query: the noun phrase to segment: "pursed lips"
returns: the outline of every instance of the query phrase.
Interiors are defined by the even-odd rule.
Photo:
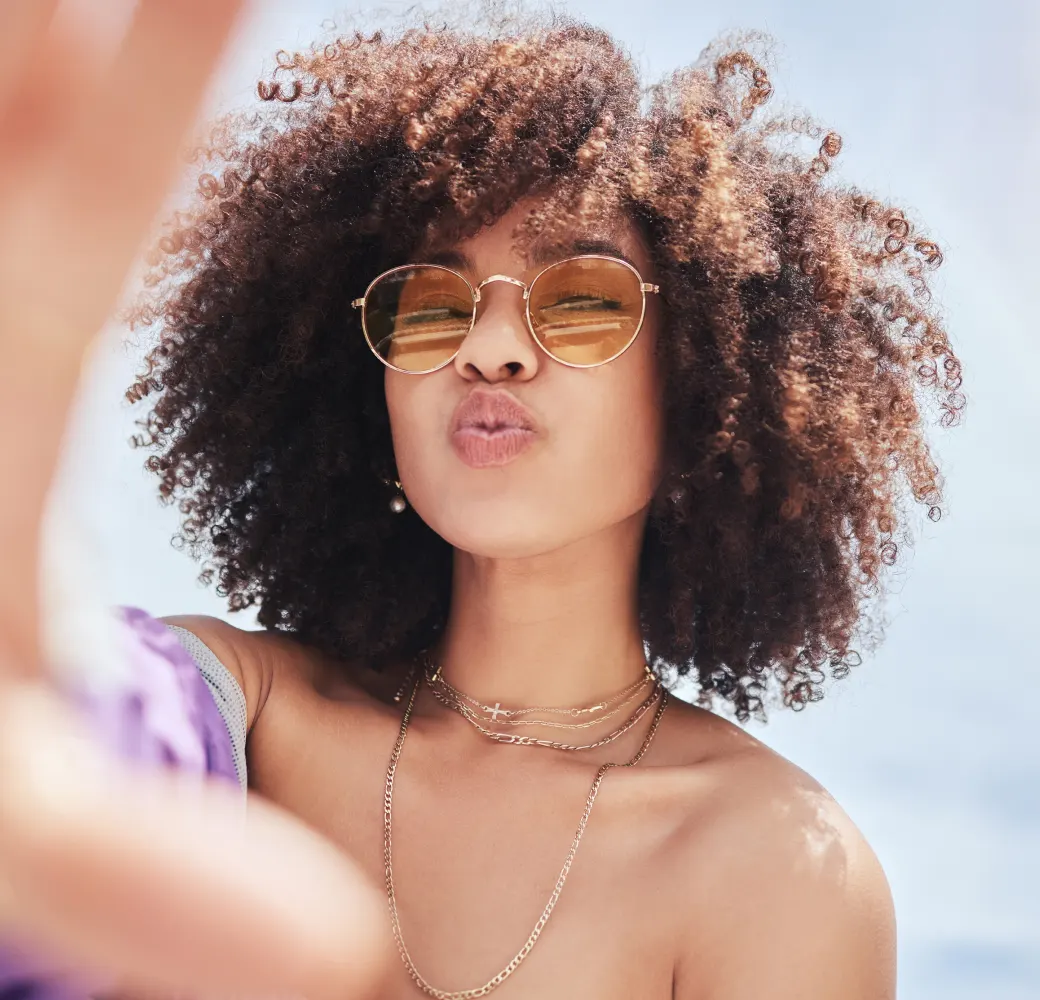
[[[531,413],[507,390],[476,388],[456,408],[452,423],[451,441],[456,453],[465,464],[475,468],[504,465],[526,450],[537,436],[537,425]]]

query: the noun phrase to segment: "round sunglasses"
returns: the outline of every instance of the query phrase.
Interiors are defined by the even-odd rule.
[[[633,343],[644,321],[647,293],[659,293],[659,286],[643,282],[636,268],[622,258],[587,253],[554,262],[539,272],[529,284],[507,275],[493,274],[474,287],[460,271],[438,264],[411,264],[392,268],[374,278],[362,296],[350,304],[361,309],[362,328],[371,351],[387,366],[402,373],[423,374],[438,370],[452,362],[475,323],[482,287],[494,281],[505,281],[523,289],[526,323],[535,341],[547,355],[565,365],[578,368],[596,367],[616,359]]]

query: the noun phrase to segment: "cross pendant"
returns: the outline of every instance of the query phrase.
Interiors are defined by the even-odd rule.
[[[491,721],[497,722],[497,715],[503,713],[503,710],[501,710],[500,703],[497,702],[493,709],[491,711]]]

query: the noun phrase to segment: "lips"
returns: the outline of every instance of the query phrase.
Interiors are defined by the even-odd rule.
[[[506,390],[473,389],[461,402],[455,412],[451,427],[451,439],[454,449],[462,461],[474,468],[503,465],[511,461],[530,446],[537,435],[536,423],[528,410]]]

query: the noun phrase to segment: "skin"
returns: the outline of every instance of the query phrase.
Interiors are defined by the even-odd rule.
[[[524,322],[520,289],[498,282],[486,287],[476,324],[452,364],[424,376],[387,371],[385,386],[400,480],[414,510],[455,548],[449,623],[436,654],[449,681],[483,701],[514,706],[588,703],[619,690],[638,676],[643,662],[635,590],[640,542],[658,473],[662,433],[654,345],[663,319],[655,296],[633,347],[609,364],[585,371],[558,364],[538,349]],[[496,991],[502,997],[686,998],[879,1000],[894,996],[894,923],[888,885],[872,851],[836,803],[806,774],[721,717],[672,700],[649,753],[637,767],[607,774],[567,884],[542,938],[517,972]],[[437,988],[458,990],[478,986],[495,974],[524,942],[549,896],[598,765],[631,757],[649,729],[649,716],[614,744],[582,754],[493,744],[421,689],[395,782],[393,844],[398,903],[407,944],[419,969]],[[361,664],[336,664],[278,632],[247,632],[210,617],[176,616],[165,620],[194,630],[241,680],[248,702],[250,783],[258,793],[306,821],[352,856],[377,885],[382,882],[383,784],[403,709]],[[511,392],[536,415],[535,444],[506,466],[473,469],[452,451],[447,428],[455,405],[475,387]],[[523,201],[499,222],[456,247],[474,284],[494,272],[529,280],[539,269],[516,253],[512,228],[531,204]],[[645,281],[654,281],[650,257],[637,229],[623,216],[598,237],[611,239],[634,260]],[[399,961],[391,971],[386,997],[419,996]],[[532,726],[531,735],[560,739],[561,732]],[[582,735],[609,733],[612,723]]]

